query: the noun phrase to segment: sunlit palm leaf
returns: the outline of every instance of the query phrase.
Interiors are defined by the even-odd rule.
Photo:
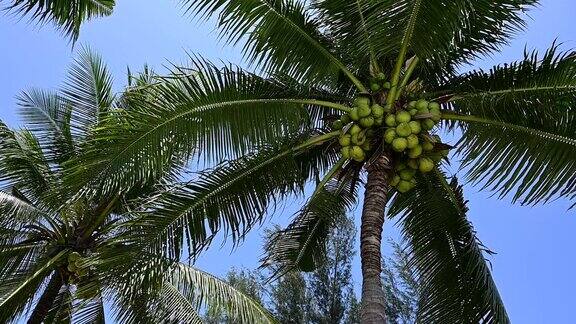
[[[135,223],[136,228],[142,228],[143,233],[133,230],[133,240],[143,243],[157,253],[165,253],[175,260],[179,257],[183,246],[187,246],[193,256],[209,244],[215,234],[223,229],[226,236],[230,235],[236,244],[253,226],[261,222],[267,211],[275,206],[275,202],[290,195],[302,193],[306,182],[317,173],[321,173],[334,162],[337,154],[335,146],[325,142],[335,136],[330,133],[305,142],[307,146],[299,148],[300,141],[289,140],[276,147],[262,148],[257,154],[245,157],[222,165],[214,169],[201,173],[199,179],[193,180],[182,186],[170,189],[159,197],[148,202],[149,207]],[[185,237],[187,242],[182,242]]]
[[[468,175],[471,180],[500,193],[502,197],[514,191],[513,199],[526,204],[535,204],[559,197],[576,198],[576,112],[576,54],[557,54],[557,47],[553,46],[540,60],[535,52],[527,55],[524,61],[493,68],[489,73],[481,71],[471,73],[453,81],[450,85],[457,89],[450,106],[456,114],[446,114],[447,119],[462,120],[463,137],[459,144],[459,151],[464,158],[464,165],[470,169]]]
[[[133,89],[129,100],[137,107],[112,112],[104,127],[97,130],[94,139],[76,164],[83,167],[76,168],[69,181],[72,186],[103,181],[101,191],[108,193],[118,189],[130,188],[157,179],[165,173],[167,168],[176,166],[195,152],[206,157],[208,161],[237,158],[252,150],[255,146],[275,143],[281,138],[307,128],[314,124],[304,104],[309,103],[312,109],[319,109],[313,99],[323,95],[310,88],[305,94],[302,88],[294,89],[279,81],[267,80],[233,67],[220,68],[202,59],[193,59],[191,68],[179,68],[175,70],[173,76],[162,80],[158,84]]]
[[[115,0],[52,0],[48,1],[44,0],[0,0],[0,2],[8,3],[5,7],[7,10],[15,12],[23,16],[28,16],[33,20],[41,24],[52,22],[61,29],[63,33],[70,37],[75,41],[79,35],[81,24],[86,21],[94,17],[105,16],[110,15],[115,4]]]
[[[409,245],[410,265],[418,273],[420,282],[423,286],[419,303],[418,322],[427,323],[510,323],[484,255],[489,252],[478,239],[474,230],[466,215],[468,210],[461,188],[455,179],[449,185],[442,173],[438,171],[419,178],[417,187],[408,193],[397,195],[391,206],[390,216],[401,216],[399,220],[404,235]]]
[[[406,44],[410,52],[416,55],[425,63],[424,68],[438,69],[443,72],[450,71],[449,67],[451,63],[464,63],[483,54],[491,53],[507,42],[511,35],[523,29],[524,23],[522,15],[530,7],[536,4],[537,0],[511,0],[501,1],[483,0],[475,1],[467,0],[445,1],[411,0],[377,0],[375,1],[365,1],[368,13],[365,17],[368,30],[375,34],[371,38],[375,41],[374,46],[377,50],[377,55],[385,57],[391,53],[397,53],[402,43]],[[370,48],[361,48],[367,53]],[[345,0],[339,0],[343,4]]]
[[[304,2],[296,0],[259,0],[237,1],[199,0],[183,0],[188,11],[204,17],[218,16],[219,25],[222,36],[232,43],[245,42],[243,51],[248,61],[268,72],[282,71],[298,79],[335,80],[341,71],[361,90],[365,90],[363,86],[342,62],[341,58],[336,54],[330,41],[319,32],[319,23],[314,16],[307,12],[307,8]]]

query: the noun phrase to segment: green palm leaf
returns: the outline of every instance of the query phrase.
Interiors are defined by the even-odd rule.
[[[50,258],[46,258],[30,265],[28,269],[15,273],[9,277],[4,277],[0,285],[0,321],[5,322],[18,318],[18,317],[28,303],[33,299],[37,292],[39,287],[47,276],[52,272],[53,266],[61,260],[67,251],[63,251]]]
[[[373,45],[377,50],[377,57],[387,57],[391,53],[397,53],[400,49],[405,47],[419,58],[427,63],[425,68],[446,72],[452,63],[460,64],[465,63],[481,55],[490,53],[498,49],[503,44],[515,33],[524,28],[523,12],[538,2],[534,0],[512,0],[500,1],[482,0],[478,1],[464,0],[459,0],[448,2],[416,0],[378,0],[365,2],[368,14],[365,16],[367,28],[375,34],[370,38],[375,41]],[[370,48],[362,48],[367,54]]]
[[[418,322],[427,323],[509,323],[505,309],[485,259],[485,253],[489,253],[477,238],[474,230],[466,215],[468,210],[461,188],[455,178],[449,185],[440,171],[419,178],[417,187],[408,193],[397,195],[391,206],[390,216],[401,216],[399,220],[404,235],[409,245],[410,264],[416,271],[423,286],[419,303]]]
[[[193,256],[209,244],[215,234],[224,229],[226,236],[231,235],[235,244],[253,227],[260,222],[269,209],[274,207],[276,201],[289,195],[302,193],[306,182],[315,175],[322,172],[333,163],[337,154],[335,147],[328,142],[337,133],[329,133],[303,141],[289,140],[276,147],[262,148],[258,153],[222,165],[214,169],[200,174],[199,179],[191,181],[184,185],[169,190],[147,204],[146,212],[135,222],[136,228],[142,228],[144,234],[133,230],[133,240],[143,243],[158,254],[164,253],[176,260],[180,255],[182,246],[187,246]],[[184,238],[188,239],[185,244],[181,243]]]
[[[349,80],[361,91],[367,91],[361,82],[353,75],[335,52],[330,41],[319,32],[319,23],[314,16],[309,14],[304,3],[296,0],[260,0],[236,1],[199,0],[183,0],[188,11],[207,18],[217,14],[222,37],[235,44],[240,41],[246,41],[243,51],[249,61],[267,72],[281,71],[299,79],[335,80],[340,72],[344,73]]]
[[[460,121],[464,135],[459,143],[459,152],[464,158],[464,166],[469,168],[469,179],[499,193],[501,197],[514,191],[513,201],[519,200],[524,204],[535,204],[559,197],[576,198],[576,182],[573,177],[576,172],[576,109],[574,105],[576,97],[576,56],[572,54],[557,54],[557,47],[553,46],[540,60],[535,52],[526,55],[525,60],[508,65],[495,67],[488,73],[482,71],[474,72],[452,81],[451,85],[457,89],[448,106],[454,113],[446,113],[445,118]]]
[[[279,81],[265,79],[232,67],[220,68],[202,59],[193,59],[191,68],[177,68],[171,77],[165,78],[156,84],[141,88],[136,88],[129,92],[127,101],[137,104],[136,108],[116,110],[110,114],[103,127],[99,128],[83,155],[75,164],[83,167],[72,170],[69,182],[72,186],[103,181],[102,192],[109,193],[119,188],[130,188],[159,178],[170,168],[184,165],[184,161],[194,153],[202,154],[208,161],[237,158],[249,152],[256,146],[276,142],[289,134],[294,134],[315,124],[305,106],[311,110],[326,109],[349,109],[342,105],[316,100],[322,94],[313,89],[303,92],[303,88],[294,89]],[[99,178],[94,179],[94,174],[99,174]],[[322,104],[329,107],[320,108]]]
[[[94,17],[105,16],[110,15],[115,4],[115,0],[52,0],[48,1],[42,0],[0,0],[0,2],[9,3],[5,7],[7,10],[15,12],[23,16],[29,16],[33,20],[41,24],[52,22],[61,29],[64,34],[71,37],[74,42],[79,35],[81,24],[85,21],[89,20]]]
[[[26,193],[36,198],[41,197],[49,190],[53,175],[38,139],[29,131],[12,132],[4,123],[0,122],[0,180],[9,187],[16,187]]]
[[[310,271],[316,268],[323,260],[325,248],[325,239],[329,232],[355,203],[356,193],[353,187],[348,188],[351,184],[334,180],[329,182],[314,194],[286,229],[280,230],[272,233],[265,247],[266,255],[262,262],[264,266],[272,268],[277,274],[282,274],[288,271],[298,269],[302,271]]]

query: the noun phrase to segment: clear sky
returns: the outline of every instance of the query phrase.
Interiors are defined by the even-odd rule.
[[[467,197],[470,201],[470,217],[482,241],[498,254],[490,258],[496,280],[513,323],[574,323],[573,309],[576,305],[573,295],[576,287],[574,248],[576,244],[576,211],[567,212],[568,202],[558,201],[542,207],[532,208],[511,205],[509,200],[498,201],[476,188],[467,186]],[[90,46],[103,55],[115,77],[117,90],[126,84],[126,66],[137,70],[146,63],[160,71],[169,62],[183,62],[186,58],[186,51],[203,54],[207,58],[240,63],[242,58],[238,51],[217,42],[213,24],[193,22],[183,15],[176,0],[151,1],[135,0],[118,0],[116,11],[111,17],[85,24],[78,44]],[[18,126],[15,97],[22,90],[30,87],[55,88],[62,83],[66,70],[73,57],[73,50],[68,42],[50,27],[40,28],[9,16],[0,16],[0,118],[12,126]],[[476,66],[486,68],[496,63],[509,61],[521,58],[525,45],[544,51],[556,38],[564,43],[563,49],[576,48],[576,0],[542,0],[540,6],[530,13],[527,32],[520,35],[500,54],[480,60]],[[232,266],[256,267],[261,253],[260,233],[256,232],[248,237],[247,242],[231,254],[229,245],[221,249],[218,244],[197,262],[199,267],[221,276]],[[271,221],[285,225],[299,201],[288,201],[285,210],[277,213]],[[388,237],[397,237],[397,230],[388,222],[385,230]],[[359,263],[356,259],[354,272],[356,283],[360,282]],[[360,217],[357,209],[355,217]]]

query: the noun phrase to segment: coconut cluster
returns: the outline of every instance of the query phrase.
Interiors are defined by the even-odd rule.
[[[417,172],[426,173],[432,171],[437,163],[447,156],[448,152],[441,143],[440,137],[429,133],[441,119],[440,105],[436,102],[429,102],[423,99],[412,101],[394,110],[384,107],[373,101],[369,95],[360,95],[355,101],[351,110],[333,123],[333,129],[340,131],[339,142],[341,146],[341,153],[344,158],[363,163],[371,154],[374,146],[382,144],[383,149],[389,151],[395,164],[394,171],[390,178],[390,185],[396,188],[401,194],[410,190],[416,185],[415,176]]]
[[[86,275],[88,271],[84,264],[84,261],[81,255],[77,252],[73,252],[68,255],[67,261],[68,259],[67,269],[73,276],[78,278]]]
[[[369,96],[360,96],[355,101],[355,105],[350,112],[341,116],[341,118],[333,123],[333,129],[342,131],[339,140],[341,147],[341,153],[344,158],[360,162],[364,161],[369,153],[372,149],[375,132],[375,129],[383,125],[386,110],[381,106],[377,104],[372,104]]]

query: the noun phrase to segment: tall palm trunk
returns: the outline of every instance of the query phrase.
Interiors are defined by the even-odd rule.
[[[377,163],[380,165],[373,165],[368,171],[368,179],[365,188],[365,193],[361,224],[361,255],[363,282],[362,289],[362,297],[361,320],[361,324],[381,324],[386,322],[385,308],[385,298],[382,286],[381,277],[381,243],[384,220],[384,212],[390,187],[388,183],[387,174],[384,163]]]
[[[63,279],[59,271],[56,271],[51,277],[48,284],[45,289],[36,306],[33,312],[27,322],[29,324],[38,324],[42,323],[53,306],[55,300],[60,290],[64,283]]]

